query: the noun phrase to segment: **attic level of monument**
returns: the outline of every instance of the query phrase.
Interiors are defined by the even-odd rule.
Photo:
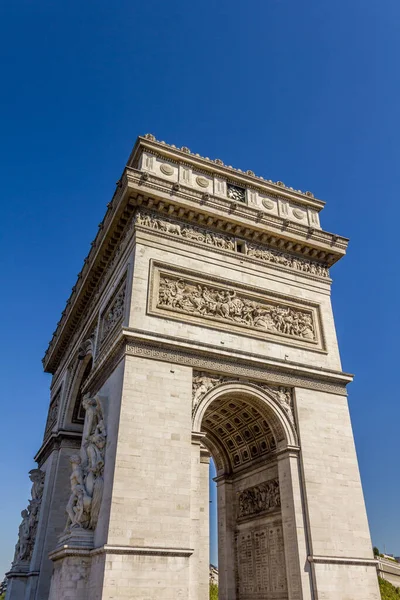
[[[43,360],[45,370],[54,374],[67,347],[100,289],[106,283],[114,263],[129,232],[134,233],[135,226],[143,225],[145,218],[149,227],[157,230],[157,235],[176,237],[184,236],[187,243],[201,245],[203,236],[203,247],[211,244],[220,252],[240,253],[244,261],[274,262],[278,268],[296,268],[306,276],[328,278],[328,269],[345,254],[348,242],[346,238],[323,231],[320,226],[319,212],[325,204],[309,195],[258,179],[249,172],[245,173],[199,157],[183,149],[179,150],[155,141],[153,136],[139,137],[112,199],[85,261]]]
[[[291,198],[310,206],[319,211],[325,206],[325,202],[315,198],[314,194],[309,191],[303,192],[287,186],[281,181],[275,182],[256,175],[253,171],[249,170],[244,171],[229,165],[225,165],[223,161],[219,159],[212,160],[207,157],[203,157],[196,153],[192,153],[189,148],[184,146],[180,148],[157,140],[151,133],[144,136],[139,136],[130,157],[128,161],[128,165],[132,165],[136,163],[137,159],[137,152],[146,149],[155,156],[160,155],[171,159],[176,163],[182,162],[188,165],[195,165],[197,169],[202,168],[208,173],[218,174],[224,177],[232,179],[240,185],[248,185],[255,188],[259,188],[284,197]]]

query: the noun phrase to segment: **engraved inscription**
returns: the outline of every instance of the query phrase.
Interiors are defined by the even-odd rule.
[[[239,578],[241,593],[247,594],[254,592],[254,576],[253,543],[252,534],[247,534],[239,536],[239,557],[240,571]]]
[[[237,567],[237,579],[238,597],[242,600],[265,600],[266,598],[283,599],[287,598],[287,584],[285,564],[282,525],[275,523],[254,528],[249,531],[239,533],[236,537]]]

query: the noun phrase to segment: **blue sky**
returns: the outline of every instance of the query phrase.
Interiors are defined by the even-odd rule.
[[[398,0],[302,0],[163,2],[49,1],[5,0],[0,7],[0,38],[2,65],[0,172],[2,184],[1,262],[2,292],[0,296],[2,388],[3,407],[1,436],[2,476],[0,575],[10,566],[20,517],[29,495],[28,472],[41,441],[48,403],[50,376],[41,372],[41,359],[126,160],[137,135],[151,131],[156,137],[235,166],[307,191],[327,201],[322,217],[323,228],[352,238],[347,257],[332,269],[334,308],[344,370],[357,374],[349,389],[351,412],[373,543],[400,556],[398,437],[400,411],[397,390],[399,321],[397,240],[400,214],[398,196],[399,183],[400,7]]]

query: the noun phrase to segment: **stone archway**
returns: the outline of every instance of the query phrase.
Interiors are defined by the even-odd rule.
[[[287,600],[298,597],[293,591],[301,582],[294,580],[293,564],[288,565],[288,557],[293,556],[294,544],[293,536],[288,535],[287,506],[293,504],[292,486],[287,484],[290,455],[297,457],[297,437],[293,419],[291,389],[255,385],[238,381],[216,385],[201,398],[194,411],[194,427],[203,434],[202,443],[213,457],[217,471],[219,586],[219,600]]]

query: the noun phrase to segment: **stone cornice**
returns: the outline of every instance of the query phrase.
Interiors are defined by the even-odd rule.
[[[58,548],[49,554],[49,558],[54,561],[73,556],[76,557],[89,557],[102,554],[111,555],[137,555],[160,556],[183,557],[189,557],[193,554],[194,550],[190,548],[173,547],[139,546],[119,546],[106,544],[97,548],[86,548],[78,546],[66,546]]]
[[[169,336],[127,328],[122,328],[111,347],[101,355],[86,383],[85,390],[95,393],[103,384],[118,364],[126,355],[143,357],[164,362],[175,362],[192,367],[197,370],[248,379],[293,387],[300,387],[346,395],[346,387],[353,379],[353,375],[342,372],[279,359],[267,359],[263,356],[248,352],[223,348],[199,342],[193,342]]]
[[[348,243],[347,238],[263,212],[244,204],[232,202],[231,200],[203,193],[182,185],[177,189],[174,184],[152,174],[143,179],[143,173],[135,169],[126,169],[126,176],[132,191],[131,202],[159,212],[166,216],[175,216],[203,226],[208,225],[218,230],[234,234],[247,239],[264,243],[272,247],[278,248],[323,261],[330,266],[339,260],[345,253]],[[134,194],[139,192],[138,196],[135,200]]]
[[[351,565],[358,566],[372,566],[376,567],[378,563],[377,559],[371,558],[346,557],[328,556],[319,556],[312,555],[308,556],[308,560],[310,563],[323,564]]]
[[[329,267],[345,254],[348,239],[268,214],[225,198],[217,197],[175,184],[131,167],[127,167],[118,183],[117,188],[96,236],[66,305],[43,360],[44,370],[54,374],[59,366],[75,333],[81,325],[83,316],[96,291],[98,285],[112,260],[119,242],[127,228],[136,207],[143,206],[165,216],[176,217],[201,225],[212,226],[214,230],[226,232],[281,250],[319,261]],[[139,137],[132,156],[136,157],[138,152],[149,141]]]
[[[77,448],[80,447],[82,434],[78,432],[65,430],[60,430],[56,431],[46,438],[42,445],[36,454],[34,458],[38,465],[42,465],[51,453],[52,451],[57,450],[65,443],[65,445],[69,445]]]
[[[146,149],[166,157],[173,160],[177,158],[186,163],[208,172],[226,177],[239,185],[248,185],[260,188],[267,192],[294,200],[302,204],[311,206],[318,211],[325,207],[325,202],[315,198],[313,194],[309,191],[303,192],[287,186],[282,182],[275,182],[256,175],[250,170],[245,171],[226,165],[219,159],[212,160],[207,157],[203,157],[198,154],[193,153],[186,147],[178,148],[163,141],[157,141],[154,136],[149,133],[143,136],[139,136],[130,157],[128,161],[128,165],[136,166],[142,149]]]

